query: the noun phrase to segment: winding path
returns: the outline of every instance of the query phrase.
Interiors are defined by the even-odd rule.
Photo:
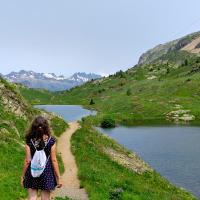
[[[58,138],[57,147],[57,152],[60,153],[64,164],[65,170],[64,174],[61,176],[63,183],[63,187],[59,189],[56,189],[54,193],[52,195],[52,199],[55,199],[55,197],[66,197],[66,196],[74,200],[88,200],[88,197],[86,192],[84,188],[80,188],[80,182],[77,176],[77,171],[78,171],[74,156],[73,155],[71,151],[71,144],[70,142],[72,134],[80,127],[79,123],[75,121],[76,122],[70,122],[69,124],[69,128]]]

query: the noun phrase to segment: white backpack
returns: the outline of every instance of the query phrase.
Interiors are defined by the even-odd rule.
[[[51,155],[47,156],[49,157],[47,158],[44,150],[49,141],[50,141],[51,137],[50,137],[47,143],[43,149],[41,150],[37,150],[32,140],[31,141],[36,151],[35,152],[31,161],[31,175],[34,177],[39,177],[43,172],[45,168],[47,163],[50,156]]]

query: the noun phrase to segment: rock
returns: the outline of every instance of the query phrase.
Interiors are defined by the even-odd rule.
[[[143,173],[147,171],[154,171],[147,164],[134,153],[132,153],[128,154],[128,155],[123,152],[117,151],[111,148],[104,148],[104,152],[109,155],[111,159],[124,166],[139,174]]]
[[[0,124],[3,124],[11,128],[16,134],[20,139],[20,134],[14,123],[11,122],[6,120],[0,120]],[[8,131],[7,133],[9,133]],[[7,129],[6,128],[6,130],[7,130]]]
[[[190,121],[195,119],[195,116],[193,115],[185,114],[181,117],[178,118],[185,121]]]
[[[157,78],[157,76],[153,75],[149,77],[146,78],[149,80],[151,80]]]
[[[177,104],[176,103],[175,108],[177,108],[179,110],[174,110],[169,112],[166,114],[166,118],[167,120],[171,120],[176,122],[183,121],[191,121],[195,119],[195,116],[191,114],[189,114],[190,112],[190,110],[179,109],[178,108],[181,108],[181,106]]]
[[[0,99],[4,107],[7,112],[11,112],[20,117],[27,119],[28,114],[27,109],[28,111],[28,106],[23,100],[20,95],[16,92],[14,88],[11,89],[6,87],[4,83],[0,82]]]
[[[1,128],[0,131],[1,134],[4,135],[8,135],[9,133],[9,131],[5,128]]]

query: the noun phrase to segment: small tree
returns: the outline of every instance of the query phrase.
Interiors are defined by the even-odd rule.
[[[166,73],[168,74],[170,71],[170,69],[168,67]]]
[[[116,78],[117,77],[124,78],[126,78],[126,76],[125,72],[124,72],[121,70],[115,73]]]
[[[186,66],[188,66],[188,61],[189,60],[185,59],[184,64]]]
[[[110,128],[115,127],[115,120],[109,117],[107,117],[103,119],[101,123],[101,127],[104,128]]]
[[[128,88],[126,93],[129,97],[132,93],[130,87],[129,90]]]
[[[113,190],[109,191],[109,200],[118,200],[122,199],[122,193],[125,191],[121,188],[117,188],[115,189],[111,189]]]
[[[90,105],[96,104],[95,103],[93,99],[90,99]]]

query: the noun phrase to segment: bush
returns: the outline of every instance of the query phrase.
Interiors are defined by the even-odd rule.
[[[122,199],[122,197],[123,189],[121,188],[117,188],[115,189],[110,191],[109,194],[109,200],[118,200]]]
[[[170,71],[170,69],[168,67],[166,73],[168,74]]]
[[[116,78],[117,77],[122,78],[126,78],[126,73],[121,70],[115,73]]]
[[[105,91],[105,88],[101,88],[103,89],[99,89],[98,92],[99,93],[101,93]]]
[[[185,59],[184,64],[186,66],[188,66],[188,61],[189,60]]]
[[[91,105],[95,104],[94,100],[92,99],[91,99],[89,104]]]
[[[115,127],[115,120],[111,118],[104,118],[102,122],[101,123],[101,127],[104,128],[108,128]]]
[[[130,87],[129,90],[128,88],[126,93],[129,97],[132,93]]]

